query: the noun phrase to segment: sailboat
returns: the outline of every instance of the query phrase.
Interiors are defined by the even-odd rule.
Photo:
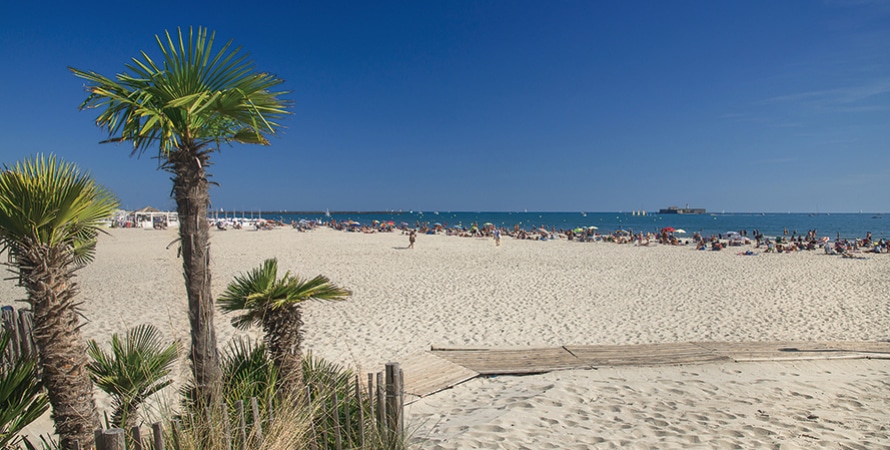
[[[325,215],[327,217],[331,217],[331,215],[330,211],[326,208]]]

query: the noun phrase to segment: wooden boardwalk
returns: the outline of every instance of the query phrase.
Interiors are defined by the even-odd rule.
[[[717,342],[690,342],[640,345],[604,345],[516,348],[483,348],[432,347],[431,351],[411,356],[401,363],[405,376],[405,391],[408,403],[481,375],[512,375],[544,373],[558,370],[591,369],[602,367],[629,366],[687,365],[691,364],[828,359],[890,359],[890,342],[753,342],[739,343]]]

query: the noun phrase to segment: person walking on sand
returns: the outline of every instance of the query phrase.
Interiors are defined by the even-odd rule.
[[[416,238],[416,234],[415,230],[411,230],[411,231],[409,235],[409,244],[408,249],[413,249]]]
[[[493,234],[496,245],[497,246],[499,246],[501,241],[501,233],[499,228],[495,228],[494,232]]]

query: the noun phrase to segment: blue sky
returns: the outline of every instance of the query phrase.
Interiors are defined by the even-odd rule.
[[[283,77],[294,108],[270,146],[225,146],[213,158],[213,209],[294,210],[584,211],[653,210],[675,204],[738,212],[890,211],[890,1],[536,1],[482,2],[209,2],[15,2],[5,6],[0,22],[0,57],[3,61],[0,162],[11,163],[38,152],[52,152],[78,164],[119,195],[124,206],[172,208],[170,175],[160,170],[150,151],[137,160],[126,145],[98,144],[106,135],[94,125],[95,112],[77,110],[87,94],[67,66],[113,75],[142,50],[158,55],[154,35],[179,27],[206,26],[216,31],[218,44],[230,39],[250,53],[257,69]]]

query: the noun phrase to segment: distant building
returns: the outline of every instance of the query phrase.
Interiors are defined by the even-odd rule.
[[[667,208],[659,210],[659,214],[706,214],[706,210],[703,208],[689,208],[688,205],[684,208],[680,208],[676,206],[671,206]]]
[[[114,213],[113,218],[107,221],[109,226],[113,227],[128,228],[159,229],[164,229],[168,227],[179,227],[178,213],[169,211],[161,211],[150,206],[134,211],[119,210]]]

